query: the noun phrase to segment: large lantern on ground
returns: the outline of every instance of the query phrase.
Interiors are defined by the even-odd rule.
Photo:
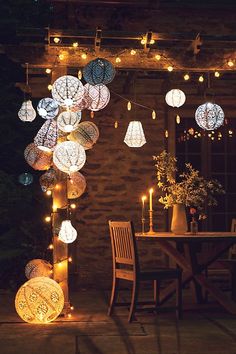
[[[23,102],[21,107],[18,113],[18,117],[21,118],[19,119],[25,122],[32,122],[36,117],[36,112],[33,107],[32,102],[31,100],[27,100]]]
[[[86,188],[86,180],[84,176],[79,172],[75,172],[71,174],[67,181],[67,195],[68,199],[75,199],[80,197],[84,192]]]
[[[52,276],[52,271],[53,267],[52,266],[48,261],[41,259],[34,259],[30,261],[29,261],[26,266],[25,269],[25,274],[27,278],[28,279],[29,279],[41,276],[50,277]]]
[[[99,131],[97,126],[92,122],[88,121],[84,121],[78,125],[77,129],[70,134],[68,138],[69,138],[69,140],[77,142],[84,147],[85,150],[90,149],[91,149],[98,139],[99,137]]]
[[[79,79],[73,76],[69,75],[64,75],[66,76],[59,77],[54,83],[52,87],[52,95],[53,99],[57,101],[59,105],[65,107],[69,107],[73,106],[77,104],[82,100],[84,92],[84,88],[83,85]]]
[[[57,121],[58,128],[64,132],[69,133],[73,131],[77,128],[82,117],[82,115],[80,111],[76,112],[68,111],[64,111],[58,116]]]
[[[25,322],[39,324],[48,323],[56,319],[59,315],[63,309],[64,305],[64,297],[63,292],[59,284],[55,281],[47,277],[37,277],[31,279],[21,286],[16,295],[15,302],[15,307],[18,314]]]
[[[167,104],[172,107],[179,107],[183,105],[185,103],[186,97],[183,91],[179,89],[171,89],[166,95],[165,99]]]
[[[30,166],[36,170],[48,170],[50,167],[52,163],[52,154],[51,152],[43,151],[37,148],[33,142],[26,147],[24,154],[25,159]]]
[[[83,77],[87,83],[94,85],[99,84],[106,84],[110,83],[113,79],[115,75],[115,69],[111,63],[107,60],[102,58],[95,58],[97,59],[91,61],[84,67],[83,72]]]
[[[85,93],[84,91],[85,100],[86,98],[89,102],[90,98],[92,100],[87,108],[90,110],[94,111],[98,111],[104,108],[109,103],[110,97],[110,92],[108,88],[104,85],[102,84],[96,85],[86,84],[84,87]]]
[[[55,146],[57,144],[58,132],[57,124],[55,120],[47,120],[40,129],[34,139],[34,142],[36,146],[40,149],[44,151],[51,151]]]
[[[209,102],[199,106],[197,109],[195,113],[195,119],[200,128],[207,130],[213,130],[219,128],[224,122],[224,113],[222,109],[219,105]]]
[[[69,141],[64,141],[66,142],[59,143],[56,147],[53,154],[53,161],[57,168],[63,172],[70,174],[70,173],[75,172],[81,169],[85,163],[86,159],[86,156],[84,148],[79,144],[75,142]]]
[[[37,108],[38,113],[42,118],[47,119],[52,119],[57,116],[57,115],[59,111],[59,106],[57,102],[51,98],[44,98],[39,101]]]
[[[75,241],[77,237],[77,232],[75,228],[72,225],[70,220],[66,220],[62,221],[61,227],[59,232],[58,237],[62,242],[67,243],[71,243]]]
[[[129,124],[125,137],[124,142],[130,147],[139,147],[143,146],[146,142],[146,140],[142,126],[141,122],[139,121],[131,121]]]

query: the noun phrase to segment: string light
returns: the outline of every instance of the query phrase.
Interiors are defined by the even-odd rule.
[[[173,67],[172,66],[168,66],[167,69],[170,73],[171,72],[173,71]]]
[[[49,250],[53,250],[54,248],[53,244],[49,244],[48,248]]]
[[[198,81],[202,83],[203,81],[204,83],[204,79],[203,75],[200,75],[198,79]]]
[[[185,74],[184,76],[184,80],[187,81],[191,78],[190,77],[189,74]]]
[[[82,72],[79,68],[78,73],[77,75],[79,80],[83,79],[82,78]]]
[[[176,115],[176,123],[179,124],[180,124],[181,120],[180,116],[178,115]]]
[[[146,44],[146,38],[142,38],[141,40],[141,44],[144,45]]]
[[[168,138],[169,135],[168,130],[165,130],[165,138]]]
[[[56,212],[57,210],[57,205],[55,204],[53,204],[52,208],[53,212]]]
[[[74,306],[72,304],[70,307],[70,310],[74,311],[72,310],[74,310]]]
[[[77,48],[79,44],[77,43],[79,42],[73,42],[72,46],[75,48]]]
[[[45,72],[48,74],[50,74],[52,70],[50,68],[46,68]]]
[[[54,41],[55,44],[57,44],[61,42],[61,39],[58,37],[54,37],[53,41]]]
[[[131,103],[132,102],[128,101],[127,106],[127,110],[130,111],[131,111],[132,107]]]
[[[215,77],[219,78],[220,77],[220,73],[217,71],[215,71],[214,74]]]
[[[120,57],[116,57],[115,61],[116,63],[120,63],[121,62],[121,58]]]
[[[114,128],[118,128],[118,121],[115,121],[114,126]]]
[[[52,89],[52,85],[50,83],[47,87],[50,92]]]
[[[94,116],[94,111],[91,111],[90,114],[90,116],[93,120]]]
[[[81,56],[81,58],[85,60],[86,58],[87,60],[87,54],[86,53],[82,53]]]
[[[47,190],[46,193],[47,196],[51,196],[52,195],[52,191],[51,190]]]
[[[136,50],[132,49],[130,52],[130,53],[132,56],[136,55],[137,51],[136,53]]]
[[[72,209],[76,209],[76,205],[77,204],[73,203],[71,204],[70,205],[71,210]]]
[[[234,63],[230,58],[227,63],[229,67],[233,67],[234,65]]]
[[[46,216],[44,220],[45,220],[45,222],[49,223],[51,221],[51,217],[50,216]]]
[[[155,42],[155,40],[153,39],[152,40],[151,38],[150,43],[152,46]]]
[[[59,54],[59,60],[62,60],[60,61],[64,60],[65,57],[64,54]]]
[[[68,262],[72,263],[72,258],[71,255],[68,259]]]
[[[155,57],[156,60],[159,61],[160,61],[161,57],[161,55],[157,54]]]
[[[67,315],[68,318],[71,318],[72,316],[71,312],[70,314],[69,312]]]
[[[155,120],[156,118],[156,113],[154,109],[152,112],[152,119]]]

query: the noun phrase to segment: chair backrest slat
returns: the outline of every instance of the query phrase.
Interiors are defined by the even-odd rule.
[[[233,245],[229,250],[228,258],[231,259],[236,257],[236,245]],[[236,232],[236,218],[233,218],[231,224],[231,232]]]

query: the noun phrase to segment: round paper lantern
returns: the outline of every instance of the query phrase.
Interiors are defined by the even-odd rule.
[[[39,101],[37,108],[38,113],[42,118],[47,119],[52,119],[57,116],[57,115],[59,111],[59,106],[57,102],[51,98],[44,98]]]
[[[68,111],[64,111],[58,116],[57,121],[58,128],[64,132],[68,132],[67,133],[74,131],[77,128],[80,121],[82,117],[82,115],[80,111],[76,112]]]
[[[166,94],[165,99],[167,104],[172,107],[178,107],[182,106],[185,102],[186,101],[186,97],[183,91],[182,91],[178,89],[172,89]]]
[[[86,188],[86,180],[84,176],[79,172],[75,172],[71,174],[69,179],[67,181],[67,195],[68,199],[75,199],[80,197],[84,192]]]
[[[21,107],[18,113],[18,116],[22,121],[27,122],[32,122],[36,117],[36,112],[33,107],[31,99],[23,102]]]
[[[87,83],[84,87],[85,93],[84,92],[85,99],[89,100],[90,97],[91,101],[88,107],[86,107],[90,110],[94,111],[98,111],[102,109],[109,103],[110,97],[110,92],[108,88],[104,85],[102,84],[96,85],[92,85]]]
[[[91,61],[84,67],[83,72],[83,76],[86,82],[93,85],[100,84],[107,84],[111,82],[114,78],[115,74],[115,69],[111,63],[107,60],[102,58],[95,58],[97,59]]]
[[[27,264],[25,268],[25,274],[28,280],[29,279],[37,277],[43,277],[41,276],[47,277],[51,277],[52,275],[52,271],[53,267],[52,266],[48,261],[41,259],[34,259],[27,263]]]
[[[58,180],[56,171],[52,168],[49,169],[49,170],[45,172],[42,176],[40,176],[39,180],[42,191],[45,192],[48,190],[52,190],[55,186]]]
[[[72,107],[71,110],[75,112],[80,111],[81,111],[88,108],[91,104],[92,102],[92,98],[88,96],[84,96],[81,101],[81,102]]]
[[[62,221],[61,227],[59,232],[58,237],[62,242],[67,243],[71,243],[75,241],[77,237],[77,232],[75,228],[72,225],[70,220],[66,220]]]
[[[30,166],[36,170],[48,170],[50,167],[52,163],[52,153],[50,152],[43,151],[37,148],[33,142],[26,147],[24,154],[25,159]]]
[[[130,147],[139,147],[143,146],[146,142],[146,140],[142,126],[141,122],[139,121],[131,121],[129,124],[125,137],[124,142]]]
[[[34,139],[34,142],[37,147],[42,150],[47,151],[51,151],[55,146],[57,144],[58,132],[57,124],[55,120],[47,120],[40,129]]]
[[[199,106],[197,109],[195,113],[195,119],[200,128],[207,130],[213,130],[219,128],[224,122],[224,113],[222,109],[219,105],[208,102]]]
[[[73,76],[68,75],[64,75],[66,76],[59,77],[54,83],[52,87],[52,97],[57,101],[60,106],[66,107],[70,107],[77,104],[82,100],[84,93],[84,89],[83,85],[79,79]]]
[[[76,130],[71,133],[68,137],[69,140],[77,142],[84,147],[85,150],[90,149],[91,149],[94,144],[95,144],[99,137],[99,132],[98,128],[94,123],[89,121],[86,121],[79,124]]]
[[[20,183],[25,186],[30,185],[33,181],[33,176],[29,173],[23,173],[19,175],[18,179],[19,183]]]
[[[15,307],[18,314],[25,322],[39,324],[44,323],[48,323],[56,319],[59,315],[63,309],[64,305],[64,297],[63,292],[59,284],[55,281],[47,277],[37,277],[31,279],[21,286],[16,295],[15,302]]]
[[[86,156],[84,148],[82,146],[75,142],[70,141],[66,141],[57,145],[54,151],[53,156],[53,161],[57,168],[61,171],[69,174],[73,172],[75,172],[81,169],[85,163],[86,159]]]

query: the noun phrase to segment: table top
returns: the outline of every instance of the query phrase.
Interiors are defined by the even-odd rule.
[[[154,232],[153,234],[137,232],[135,235],[138,240],[146,240],[144,239],[157,241],[160,240],[185,241],[197,241],[201,240],[202,241],[223,240],[231,240],[231,239],[236,241],[236,232],[199,232],[196,234],[192,234],[188,232],[186,233],[180,234],[176,234],[169,232]]]

